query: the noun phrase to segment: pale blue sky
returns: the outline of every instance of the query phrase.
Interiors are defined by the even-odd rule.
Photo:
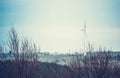
[[[84,19],[86,22],[87,26],[88,38],[90,42],[95,44],[96,47],[101,46],[109,48],[113,47],[111,48],[114,50],[120,50],[120,39],[119,35],[120,31],[120,0],[0,0],[0,30],[1,40],[6,40],[8,31],[11,26],[13,25],[20,35],[25,36],[31,39],[41,46],[41,50],[43,51],[58,52],[66,52],[70,49],[72,51],[79,51],[83,49],[83,34],[81,30],[84,24]]]

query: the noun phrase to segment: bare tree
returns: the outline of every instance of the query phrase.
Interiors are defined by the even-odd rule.
[[[15,61],[19,61],[19,47],[20,49],[19,43],[20,43],[17,33],[14,28],[15,27],[12,27],[9,32],[8,38],[9,38],[8,46],[13,53],[14,53],[14,57]]]
[[[107,70],[108,70],[109,60],[109,56],[110,58],[109,52],[105,51],[101,52],[96,53],[98,54],[92,54],[94,55],[91,54],[90,58],[89,62],[90,60],[90,67],[93,69],[91,71],[93,76],[96,78],[105,78]]]
[[[90,49],[89,53],[87,53],[84,57],[85,58],[82,58],[83,56],[78,55],[74,56],[74,57],[71,62],[70,65],[71,69],[72,68],[74,75],[73,73],[73,78],[80,78],[78,77],[85,78],[108,78],[108,75],[106,74],[110,74],[109,75],[111,74],[107,73],[108,72],[108,68],[110,65],[109,66],[110,62],[111,55],[110,57],[109,51],[101,50],[98,51],[100,52],[92,52],[92,49]],[[91,45],[90,47],[92,47]]]
[[[17,34],[17,33],[14,28],[13,26],[9,32],[9,40],[8,45],[9,49],[13,52],[14,56],[14,59],[13,60],[15,64],[14,63],[14,67],[16,70],[14,71],[17,71],[19,76],[17,77],[22,78],[31,78],[35,77],[36,71],[35,71],[36,69],[38,56],[37,55],[37,48],[35,44],[27,39],[24,38],[24,39],[20,41],[20,39]]]
[[[35,77],[36,70],[37,64],[38,55],[37,54],[37,48],[35,44],[30,41],[26,39],[24,39],[21,44],[21,55],[20,53],[21,58],[20,56],[22,66],[23,68],[23,75],[21,76],[24,76],[26,78]],[[28,72],[29,71],[31,72]]]

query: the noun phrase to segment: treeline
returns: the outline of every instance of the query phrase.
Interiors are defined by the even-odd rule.
[[[71,73],[72,78],[119,78],[120,76],[120,61],[117,61],[117,58],[113,60],[114,57],[112,57],[114,56],[109,53],[112,51],[100,51],[96,53],[95,54],[91,52],[89,52],[91,53],[83,58],[81,58],[81,55],[72,56],[75,58],[69,63],[69,65],[72,71],[72,75]]]
[[[120,65],[119,61],[112,61],[112,56],[110,53],[110,51],[100,50],[98,53],[94,54],[92,53],[92,49],[90,46],[90,54],[84,57],[79,54],[72,56],[70,56],[74,58],[65,66],[60,65],[53,63],[43,63],[39,61],[38,60],[38,56],[39,48],[31,41],[25,38],[21,39],[17,34],[17,33],[14,28],[10,28],[12,29],[9,31],[8,39],[9,41],[5,44],[0,44],[0,78],[119,78],[120,76]],[[6,53],[9,49],[10,52],[12,52],[12,57],[10,58],[9,59],[6,55]]]

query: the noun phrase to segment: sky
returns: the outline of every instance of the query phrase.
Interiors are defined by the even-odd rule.
[[[119,50],[120,52],[120,35],[119,37],[120,29],[120,0],[0,0],[0,41],[7,41],[8,36],[8,32],[11,27],[14,26],[14,27],[20,36],[24,36],[30,39],[40,46],[42,52],[43,51],[50,52],[55,53],[53,52],[66,53],[70,51],[73,52],[78,52],[84,50],[84,36],[82,31],[80,30],[84,27],[84,23],[86,23],[88,40],[92,44],[94,44],[94,48],[96,49],[100,46],[117,51]]]

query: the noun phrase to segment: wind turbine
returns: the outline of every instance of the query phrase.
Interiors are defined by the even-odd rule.
[[[84,50],[86,53],[88,46],[87,48],[88,44],[88,40],[87,31],[86,22],[84,22],[84,25],[82,29],[81,30],[83,33],[83,38]]]

